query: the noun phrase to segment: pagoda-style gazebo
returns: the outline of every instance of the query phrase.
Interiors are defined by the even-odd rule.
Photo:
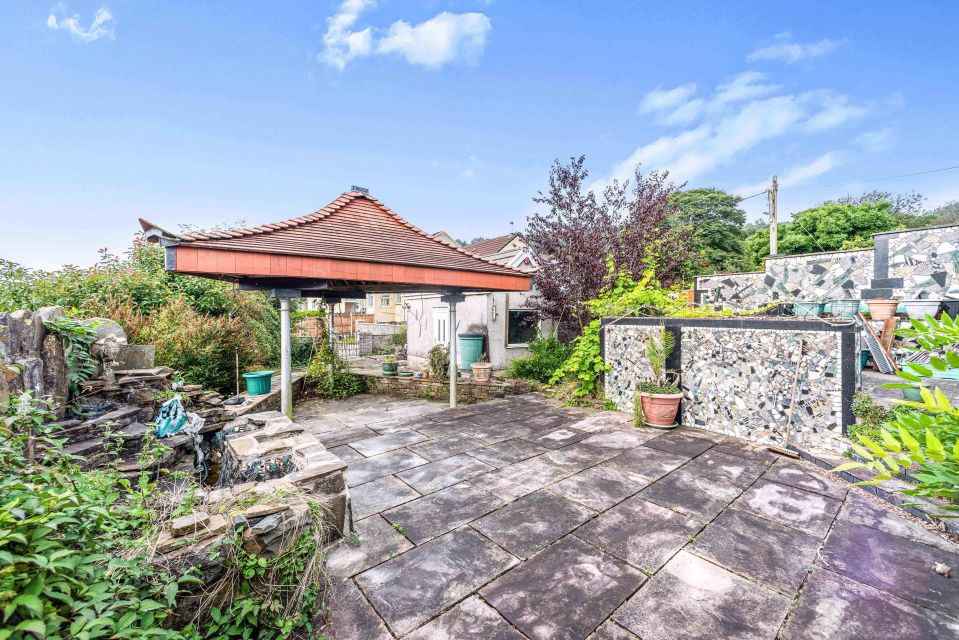
[[[139,219],[149,241],[161,243],[166,249],[166,269],[174,272],[235,282],[242,289],[268,291],[279,299],[281,315],[281,406],[284,413],[292,416],[292,391],[290,329],[290,299],[304,296],[323,298],[332,313],[332,306],[344,298],[362,298],[368,293],[443,293],[442,300],[450,306],[450,406],[456,405],[456,303],[463,300],[463,291],[527,291],[530,287],[529,275],[472,254],[457,246],[434,237],[410,224],[361,188],[355,187],[315,213],[273,224],[205,233],[173,234],[143,219]]]

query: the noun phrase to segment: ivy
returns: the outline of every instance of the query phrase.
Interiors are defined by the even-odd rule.
[[[79,393],[80,385],[94,376],[97,370],[98,364],[95,358],[91,355],[90,350],[96,338],[94,329],[97,323],[85,324],[71,318],[61,318],[45,323],[46,328],[60,338],[63,343],[64,349],[65,362],[69,373],[69,383],[71,391],[74,395]]]

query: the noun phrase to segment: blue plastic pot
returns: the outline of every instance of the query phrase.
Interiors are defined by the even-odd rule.
[[[271,381],[274,371],[257,371],[243,374],[248,395],[252,396],[269,394],[271,388]]]
[[[837,299],[831,301],[831,312],[833,317],[850,319],[855,318],[859,311],[861,299]]]
[[[793,305],[794,312],[797,317],[819,317],[823,316],[825,304],[821,302],[794,302]]]
[[[464,334],[458,334],[459,367],[463,370],[469,370],[471,365],[479,360],[484,352],[483,348],[485,336],[482,334]]]

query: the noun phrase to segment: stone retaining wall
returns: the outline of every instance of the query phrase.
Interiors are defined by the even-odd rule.
[[[695,301],[705,304],[720,304],[741,309],[759,307],[774,301],[827,301],[831,299],[894,297],[905,299],[951,296],[959,297],[959,225],[875,234],[874,248],[767,258],[764,271],[697,277],[695,289]]]
[[[449,381],[432,379],[389,377],[378,375],[364,375],[370,393],[413,398],[449,399]],[[493,380],[488,383],[479,383],[461,380],[457,385],[457,398],[459,402],[471,403],[527,393],[533,390],[531,383],[519,380],[509,380],[503,381]]]
[[[605,376],[605,394],[620,410],[632,412],[635,381],[649,377],[644,344],[650,331],[664,324],[674,335],[677,344],[668,364],[670,370],[679,372],[684,398],[681,408],[682,424],[781,446],[784,442],[801,340],[805,345],[798,381],[790,442],[818,450],[839,451],[845,448],[838,438],[853,421],[851,401],[855,386],[855,326],[833,326],[820,321],[770,318],[748,320],[643,318],[603,322],[602,353],[611,370]]]

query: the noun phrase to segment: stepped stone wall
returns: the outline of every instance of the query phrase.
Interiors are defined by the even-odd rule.
[[[767,258],[764,271],[697,277],[695,289],[696,301],[705,304],[720,304],[739,309],[756,308],[775,301],[828,301],[832,299],[846,299],[878,297],[896,297],[902,299],[954,296],[959,298],[959,225],[876,234],[874,248]]]
[[[681,423],[738,437],[783,446],[792,408],[792,426],[789,441],[799,446],[836,452],[845,449],[839,438],[854,420],[850,408],[855,386],[855,330],[853,326],[833,326],[815,320],[777,319],[697,319],[641,318],[604,322],[602,333],[604,359],[611,368],[605,377],[605,394],[622,411],[632,412],[636,380],[648,379],[650,372],[645,355],[645,339],[662,324],[673,333],[677,343],[667,368],[679,374],[684,398],[681,407]],[[791,400],[796,379],[796,403]]]

